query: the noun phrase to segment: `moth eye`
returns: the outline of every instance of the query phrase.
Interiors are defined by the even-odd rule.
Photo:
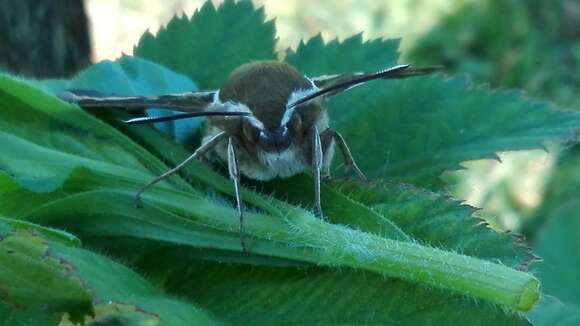
[[[295,112],[292,116],[288,123],[288,129],[295,133],[300,133],[302,126],[302,120],[299,113]]]
[[[242,127],[242,131],[245,138],[251,141],[256,142],[258,139],[259,130],[254,126],[250,123],[246,121],[244,121]]]

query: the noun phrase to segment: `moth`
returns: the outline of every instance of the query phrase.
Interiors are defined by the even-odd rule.
[[[320,195],[321,180],[329,175],[330,166],[336,147],[341,152],[345,165],[353,170],[361,179],[367,179],[356,163],[344,138],[329,125],[329,118],[325,100],[330,97],[373,80],[404,78],[427,74],[439,69],[439,67],[425,67],[413,68],[409,65],[399,65],[375,72],[342,74],[311,77],[306,76],[288,64],[276,61],[257,61],[242,65],[233,71],[219,90],[200,91],[149,97],[133,97],[105,96],[72,90],[67,93],[66,99],[84,108],[105,107],[129,110],[140,110],[148,107],[163,108],[182,112],[171,116],[134,118],[125,122],[129,124],[143,124],[205,116],[209,121],[201,145],[194,153],[179,164],[142,187],[135,195],[136,203],[140,205],[142,194],[153,185],[177,172],[191,161],[205,156],[219,160],[227,165],[230,178],[233,182],[240,225],[239,230],[241,246],[247,252],[244,236],[244,205],[242,201],[240,179],[242,175],[248,178],[265,181],[275,178],[283,178],[310,171],[314,177],[314,214],[323,219]]]

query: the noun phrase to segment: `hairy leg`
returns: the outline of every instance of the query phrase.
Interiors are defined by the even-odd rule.
[[[168,177],[177,172],[184,166],[191,161],[202,156],[226,138],[225,132],[221,132],[223,133],[218,134],[212,138],[205,144],[201,146],[190,156],[174,168],[164,173],[153,180],[144,186],[136,193],[135,198],[135,203],[137,207],[141,207],[141,197],[144,192],[152,186],[162,180]]]
[[[234,140],[231,136],[228,140],[227,156],[228,166],[228,170],[230,178],[234,183],[234,187],[237,206],[238,213],[239,217],[239,231],[241,247],[245,253],[248,253],[244,238],[244,205],[241,196],[240,174],[238,165],[238,161],[234,144]]]
[[[341,134],[334,130],[329,128],[324,131],[321,136],[324,137],[331,137],[336,143],[342,154],[344,162],[347,167],[353,169],[358,176],[363,180],[367,180],[367,178],[363,172],[360,169],[356,163],[351,153],[349,148]]]

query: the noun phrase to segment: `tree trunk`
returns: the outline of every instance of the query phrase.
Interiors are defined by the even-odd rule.
[[[45,78],[53,78],[68,77],[90,63],[90,38],[87,18],[82,0],[0,0],[0,69],[30,77]]]

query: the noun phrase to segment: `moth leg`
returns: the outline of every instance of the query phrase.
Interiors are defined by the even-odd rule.
[[[349,148],[344,139],[340,133],[334,130],[329,128],[324,131],[322,135],[329,135],[334,139],[340,150],[342,154],[345,165],[349,168],[353,169],[360,179],[367,180],[366,176],[360,169],[356,163],[351,153]]]
[[[234,187],[236,200],[239,219],[239,233],[241,246],[244,252],[248,253],[244,238],[244,205],[241,197],[240,174],[238,164],[238,160],[236,154],[233,137],[229,137],[228,141],[227,156],[228,166],[228,170],[230,178],[234,183]]]
[[[144,192],[152,186],[162,180],[170,176],[180,170],[184,166],[191,161],[202,156],[217,145],[220,142],[226,138],[226,132],[221,132],[213,137],[205,144],[199,147],[193,154],[183,161],[178,165],[172,169],[164,173],[145,185],[136,193],[135,198],[135,203],[136,207],[141,207],[142,199],[141,197]]]
[[[315,215],[320,218],[324,219],[321,204],[321,178],[323,163],[323,154],[321,140],[320,135],[315,125],[312,129],[312,159],[314,179],[315,196],[314,200],[315,204],[314,208],[315,210]]]
[[[323,154],[323,161],[321,175],[321,179],[324,181],[331,179],[330,172],[330,164],[332,160],[334,150],[330,147],[333,145],[334,139],[332,136],[332,134],[327,132],[328,128],[326,130],[320,133],[320,136]]]

